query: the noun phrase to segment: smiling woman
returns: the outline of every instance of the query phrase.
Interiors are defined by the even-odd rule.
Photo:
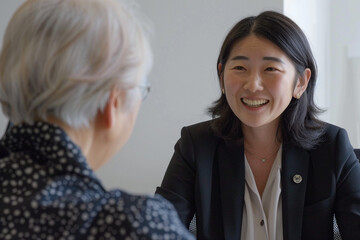
[[[265,38],[260,38],[255,35],[250,35],[233,46],[228,62],[223,66],[220,62],[218,67],[220,72],[224,72],[221,82],[228,103],[233,112],[242,123],[243,129],[249,127],[256,127],[268,124],[272,124],[276,129],[279,124],[281,114],[289,104],[293,96],[296,97],[302,95],[306,88],[310,77],[310,69],[305,70],[303,76],[296,76],[296,71],[292,62],[282,50],[270,41]]]
[[[214,119],[183,128],[181,132],[181,137],[175,146],[175,151],[161,185],[156,191],[174,204],[183,223],[188,225],[196,213],[197,239],[268,239],[272,240],[285,239],[333,239],[333,215],[337,218],[342,239],[360,239],[360,165],[354,153],[345,130],[318,120],[317,114],[321,112],[314,103],[313,97],[317,74],[316,65],[308,42],[302,30],[289,18],[279,13],[269,11],[239,21],[230,31],[224,40],[217,62],[217,70],[222,94],[209,110]]]
[[[259,161],[248,161],[252,169],[260,196],[262,196],[271,168],[275,153],[278,152],[281,142],[281,135],[270,144],[270,149],[257,150],[259,145],[251,141],[256,134],[261,136],[264,139],[273,139],[280,124],[280,118],[292,99],[300,97],[306,89],[310,76],[310,69],[305,69],[304,74],[297,74],[294,65],[284,52],[278,47],[270,41],[265,38],[254,35],[246,37],[234,45],[229,56],[229,61],[223,66],[220,62],[218,67],[220,72],[223,72],[221,83],[227,101],[232,111],[242,123],[242,133],[250,138],[244,138],[245,152],[249,160],[258,156],[266,156],[261,158],[266,165],[257,162]],[[261,133],[256,133],[256,131],[261,131]]]

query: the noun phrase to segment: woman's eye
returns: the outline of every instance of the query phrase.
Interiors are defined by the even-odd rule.
[[[277,71],[277,69],[273,67],[268,67],[264,70],[267,71]]]
[[[239,70],[244,70],[246,69],[242,66],[236,66],[232,69]]]

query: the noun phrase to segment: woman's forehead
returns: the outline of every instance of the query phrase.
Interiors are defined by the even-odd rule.
[[[284,63],[290,61],[291,61],[288,57],[286,53],[282,50],[275,44],[266,38],[260,37],[254,35],[250,35],[236,42],[232,47],[230,52],[228,61],[237,60],[251,60],[254,58],[259,58],[265,61],[275,61],[280,63]]]

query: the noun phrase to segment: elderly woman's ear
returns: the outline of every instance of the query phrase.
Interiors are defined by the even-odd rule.
[[[103,122],[105,128],[110,129],[111,129],[118,119],[116,118],[119,118],[119,108],[120,110],[122,103],[122,99],[123,101],[125,97],[120,95],[124,95],[124,92],[119,90],[118,88],[113,88],[110,93],[108,100],[103,111],[104,112],[99,111],[100,116],[102,117],[102,121],[100,122]]]

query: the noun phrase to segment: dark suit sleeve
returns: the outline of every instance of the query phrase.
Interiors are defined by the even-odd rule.
[[[356,157],[345,130],[341,129],[338,134],[337,139],[337,145],[336,158],[338,161],[336,162],[337,182],[335,210],[335,214],[341,235],[343,240],[354,239],[360,239],[360,165],[359,161]]]
[[[192,139],[190,133],[186,127],[184,127],[181,132],[181,137],[175,145],[175,151],[170,162],[161,185],[162,186],[157,188],[156,193],[161,195],[173,204],[178,213],[181,221],[188,227],[194,215],[194,197],[195,179],[196,173],[194,155],[194,148]]]

